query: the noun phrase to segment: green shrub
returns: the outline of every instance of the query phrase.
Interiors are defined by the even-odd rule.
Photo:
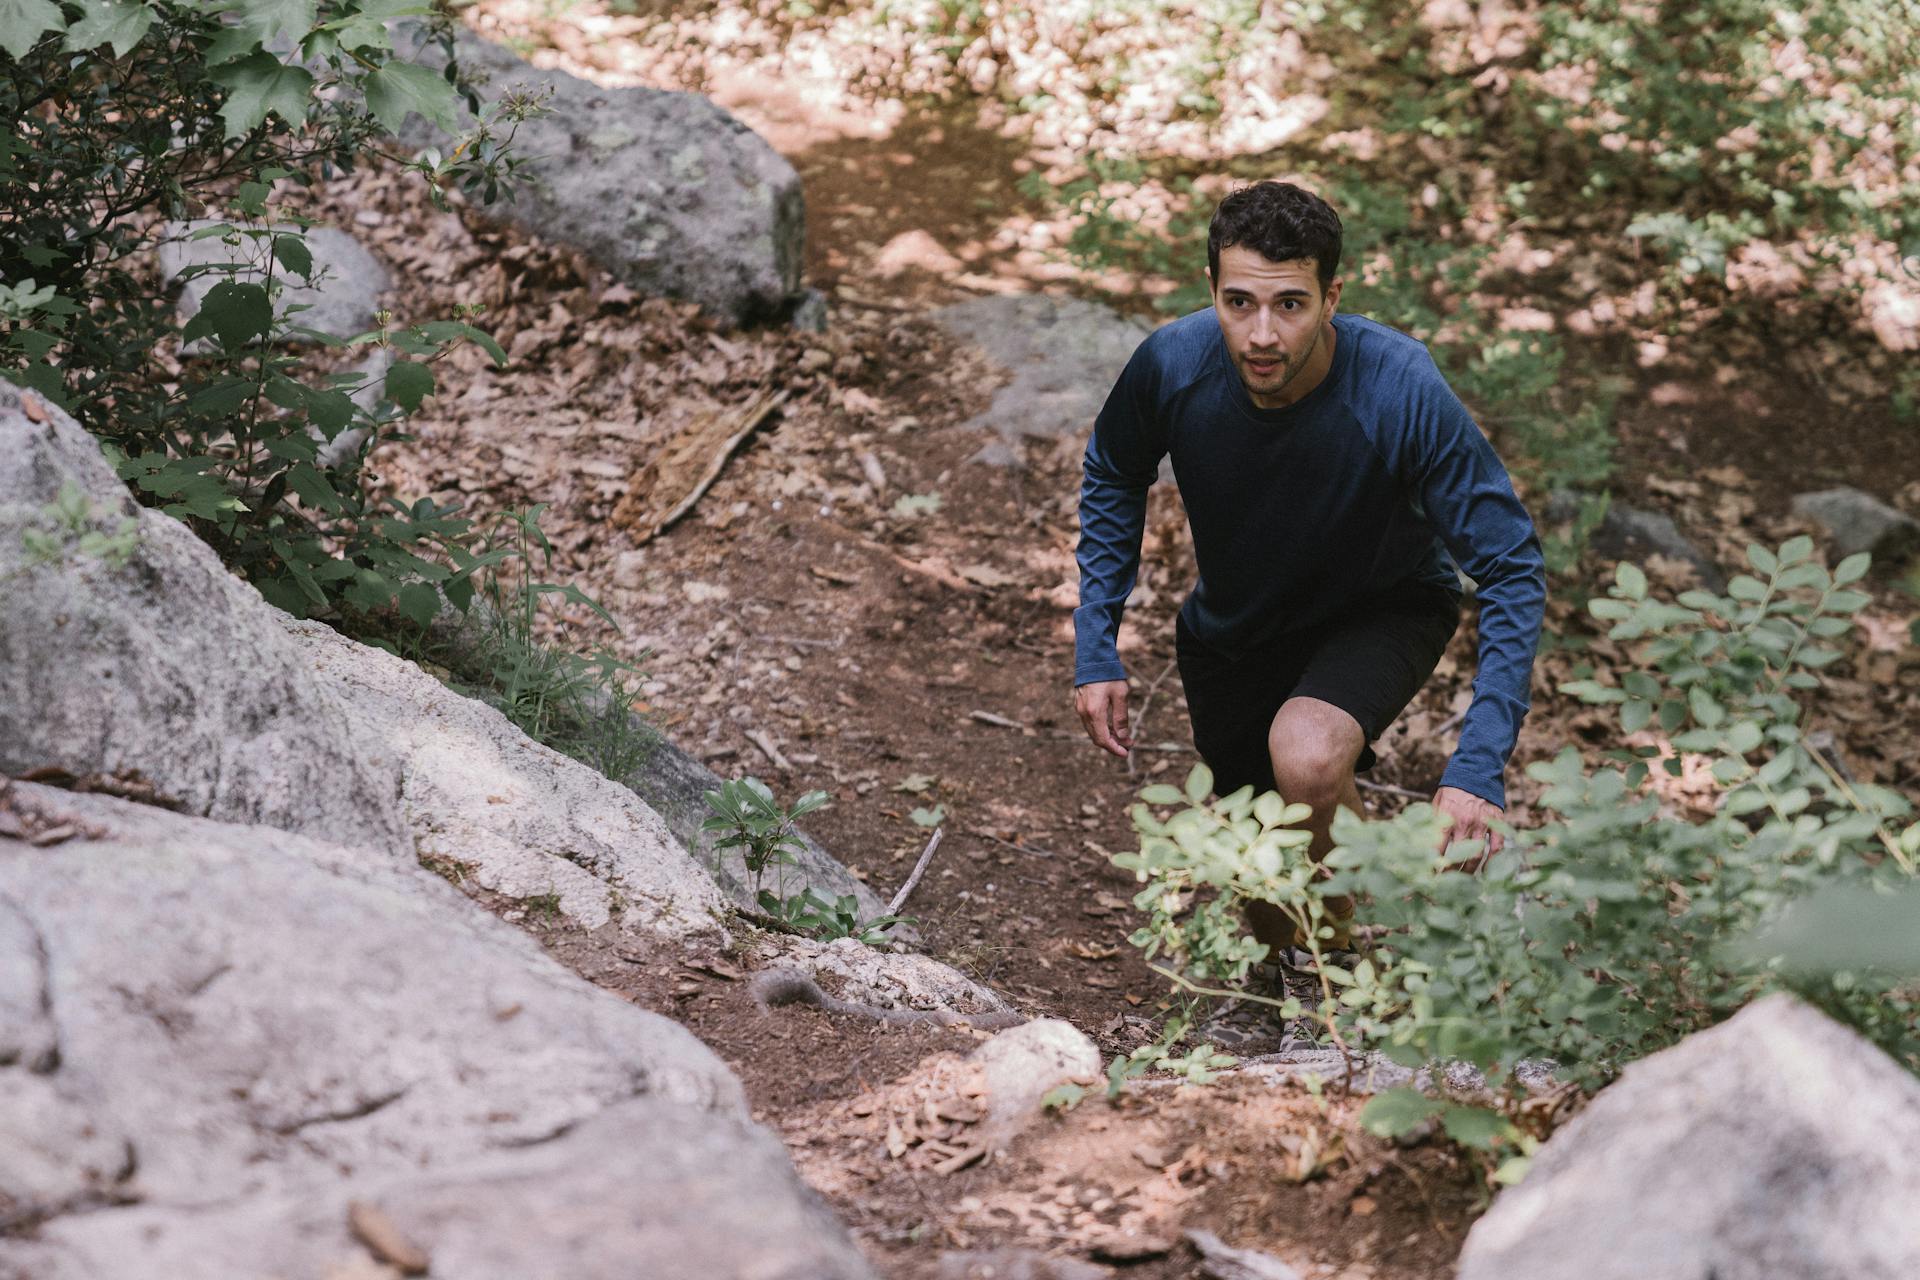
[[[0,9],[0,115],[17,122],[0,155],[0,372],[59,403],[99,438],[140,499],[186,521],[273,602],[297,614],[397,609],[424,626],[444,596],[462,606],[471,598],[468,520],[448,508],[375,497],[361,465],[436,388],[435,364],[453,344],[475,341],[503,362],[501,350],[464,315],[382,326],[344,342],[307,331],[283,294],[288,279],[313,276],[304,220],[284,207],[283,190],[382,156],[383,137],[413,111],[453,128],[460,100],[447,76],[410,62],[393,48],[387,20],[428,11],[424,0],[246,0],[221,7],[167,0],[28,0]],[[448,161],[429,156],[410,166],[438,189],[455,183],[485,197],[512,175],[503,147],[533,103],[507,98],[480,118]],[[190,271],[213,279],[202,308],[182,329],[149,259],[170,221],[209,210],[217,215],[193,239],[219,238],[230,259]],[[390,352],[393,361],[375,387],[365,374],[324,373],[312,347],[290,352],[287,341]],[[206,354],[184,356],[177,374],[163,356],[202,343]]]
[[[1477,874],[1465,870],[1481,853],[1477,841],[1440,853],[1443,820],[1420,803],[1388,822],[1338,815],[1324,873],[1305,859],[1304,809],[1247,789],[1206,802],[1212,778],[1199,768],[1183,792],[1150,787],[1133,813],[1141,847],[1115,859],[1145,884],[1135,900],[1149,918],[1133,939],[1173,983],[1183,1031],[1198,995],[1227,994],[1279,1006],[1281,1016],[1313,1020],[1342,1048],[1378,1050],[1407,1065],[1461,1059],[1485,1071],[1495,1088],[1511,1088],[1521,1060],[1550,1059],[1581,1085],[1598,1085],[1625,1064],[1723,1018],[1768,989],[1790,988],[1851,1023],[1909,1067],[1920,1072],[1920,968],[1884,964],[1884,950],[1826,964],[1796,960],[1779,923],[1819,893],[1839,889],[1878,895],[1919,885],[1920,822],[1896,830],[1912,808],[1896,791],[1851,781],[1809,736],[1803,704],[1867,596],[1849,588],[1867,572],[1866,556],[1851,557],[1830,574],[1801,537],[1774,551],[1750,549],[1754,574],[1735,577],[1724,596],[1691,590],[1672,603],[1652,599],[1639,569],[1623,564],[1609,595],[1590,604],[1616,641],[1639,646],[1639,664],[1615,685],[1582,677],[1564,692],[1618,710],[1622,735],[1652,734],[1659,743],[1621,748],[1616,765],[1589,770],[1573,747],[1527,770],[1543,787],[1540,824],[1514,833]],[[1267,949],[1244,932],[1243,904],[1257,899],[1275,904],[1307,932],[1318,999],[1278,999],[1244,988]],[[1328,958],[1328,897],[1356,896],[1359,921],[1385,939],[1357,964]],[[1706,781],[1714,791],[1712,812],[1689,817],[1661,798],[1652,771]],[[1368,1117],[1377,1123],[1430,1114],[1398,1094]],[[1519,1146],[1515,1132],[1459,1118],[1461,1131]],[[1150,805],[1178,807],[1163,819]]]

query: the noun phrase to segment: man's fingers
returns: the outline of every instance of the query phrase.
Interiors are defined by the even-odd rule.
[[[1126,725],[1125,699],[1127,687],[1120,683],[1117,688],[1101,688],[1085,687],[1088,691],[1076,695],[1076,705],[1089,738],[1103,749],[1124,758],[1131,738]]]

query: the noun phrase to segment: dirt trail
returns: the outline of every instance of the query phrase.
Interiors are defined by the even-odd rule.
[[[1172,494],[1156,495],[1128,650],[1147,749],[1132,770],[1088,745],[1070,712],[1075,450],[1028,446],[1017,468],[969,464],[984,439],[965,425],[992,391],[992,371],[923,321],[932,306],[984,292],[1068,287],[1015,183],[1028,158],[1020,144],[954,107],[889,119],[811,110],[801,89],[754,78],[714,84],[715,94],[791,156],[808,188],[810,281],[832,295],[832,332],[719,334],[683,307],[637,300],[560,251],[429,209],[381,174],[339,183],[328,198],[381,219],[367,232],[417,285],[420,307],[481,300],[517,363],[503,374],[465,358],[459,396],[421,419],[418,441],[379,459],[397,491],[462,493],[484,507],[547,500],[560,555],[553,577],[583,583],[621,621],[617,637],[576,614],[564,638],[649,653],[647,699],[666,732],[723,774],[756,773],[786,798],[818,786],[834,797],[808,830],[885,896],[902,880],[929,834],[915,818],[937,811],[947,833],[937,863],[910,903],[930,952],[1005,993],[1028,1012],[1070,1019],[1112,1056],[1144,1041],[1163,986],[1129,944],[1131,883],[1107,858],[1133,844],[1124,809],[1148,779],[1179,779],[1194,760],[1172,653],[1172,618],[1191,571],[1183,517]],[[1277,1252],[1312,1280],[1422,1280],[1445,1272],[1483,1195],[1478,1174],[1447,1149],[1383,1147],[1357,1132],[1352,1101],[1323,1102],[1297,1086],[1248,1081],[1198,1093],[1158,1087],[1114,1109],[1096,1100],[1041,1125],[997,1160],[942,1173],[890,1140],[893,1126],[938,1101],[942,1055],[972,1047],[964,1030],[884,1027],[801,1007],[763,1016],[746,996],[737,958],[660,973],[594,936],[547,930],[554,953],[594,981],[685,1022],[740,1070],[755,1105],[890,1277],[934,1276],[939,1251],[1019,1245],[1163,1280],[1194,1273],[1177,1229],[1207,1226],[1234,1244]],[[629,476],[667,433],[696,413],[734,411],[776,388],[791,396],[685,521],[641,549],[609,518]],[[1430,792],[1444,764],[1474,664],[1470,625],[1383,747],[1374,781],[1412,795]],[[1779,527],[1735,477],[1711,475],[1717,446],[1702,436],[1684,450],[1698,477],[1664,491],[1731,546]],[[1675,390],[1634,402],[1626,421],[1654,423],[1627,449],[1633,484],[1676,456],[1660,397],[1704,416],[1731,407],[1704,365]],[[1920,672],[1869,663],[1838,676],[1860,719],[1894,724],[1919,697]],[[1516,820],[1528,817],[1524,764],[1599,729],[1602,717],[1546,701],[1530,722],[1513,767]],[[1893,780],[1898,744],[1854,753],[1861,775]],[[1559,633],[1584,630],[1573,601],[1556,601],[1548,626]],[[1572,658],[1547,654],[1539,688],[1550,690]],[[932,495],[938,510],[903,514],[900,499]],[[1373,790],[1368,803],[1397,808],[1401,795]],[[1279,1047],[1272,1027],[1246,1051]]]

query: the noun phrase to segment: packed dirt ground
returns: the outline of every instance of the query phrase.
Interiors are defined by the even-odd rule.
[[[785,800],[818,786],[833,798],[807,829],[884,897],[907,875],[937,813],[946,835],[931,872],[908,904],[930,952],[1004,993],[1029,1013],[1069,1019],[1111,1056],[1145,1042],[1165,987],[1129,945],[1131,879],[1107,860],[1133,843],[1125,808],[1148,779],[1181,779],[1194,761],[1172,650],[1172,619],[1192,574],[1178,498],[1158,491],[1123,650],[1136,682],[1137,760],[1123,764],[1087,743],[1070,708],[1078,447],[1031,446],[1009,467],[968,461],[989,438],[966,424],[992,393],[995,372],[924,319],[934,305],[987,291],[1091,289],[1029,237],[1005,240],[1013,214],[1040,221],[1014,187],[1030,157],[1020,142],[946,107],[897,120],[880,136],[811,132],[778,83],[755,81],[721,98],[779,145],[803,174],[809,203],[809,282],[829,294],[829,331],[722,332],[682,305],[640,298],[565,253],[461,212],[436,213],[402,175],[374,172],[336,181],[322,199],[407,280],[405,322],[477,302],[513,361],[501,371],[469,348],[407,443],[378,454],[375,466],[395,493],[461,495],[476,511],[543,502],[558,554],[548,578],[579,583],[621,622],[616,634],[577,609],[555,624],[568,645],[607,644],[645,665],[645,704],[663,732],[723,775],[757,774]],[[662,973],[603,938],[550,928],[552,950],[592,980],[686,1023],[739,1070],[760,1114],[890,1277],[934,1276],[940,1251],[1022,1246],[1158,1279],[1194,1273],[1184,1227],[1278,1254],[1314,1280],[1411,1280],[1444,1274],[1487,1190],[1479,1167],[1451,1147],[1382,1145],[1356,1128],[1358,1101],[1250,1075],[1204,1090],[1157,1085],[1045,1119],[1004,1153],[958,1163],[972,1114],[944,1072],[975,1040],[965,1030],[886,1027],[806,1008],[761,1013],[746,992],[740,955]],[[1679,348],[1656,366],[1632,358],[1642,337],[1623,330],[1593,340],[1593,357],[1625,372],[1621,495],[1668,512],[1723,564],[1790,531],[1786,494],[1839,481],[1915,506],[1920,460],[1903,426],[1827,384],[1777,337],[1751,355]],[[1920,655],[1904,640],[1913,602],[1883,582],[1856,659],[1834,669],[1822,711],[1857,776],[1911,788],[1920,751]],[[1576,741],[1598,756],[1613,718],[1553,693],[1575,663],[1623,656],[1593,630],[1574,580],[1557,581],[1530,716],[1510,773],[1513,821],[1527,823],[1534,793],[1523,766]],[[619,502],[658,443],[702,418],[738,419],[773,393],[783,397],[685,520],[640,546]],[[1381,744],[1366,803],[1383,814],[1431,792],[1451,749],[1475,665],[1469,622],[1428,687]],[[1846,433],[1845,446],[1771,425],[1787,414]],[[1242,1025],[1244,1055],[1283,1048],[1280,1028]],[[1655,580],[1684,581],[1685,565],[1660,562]]]

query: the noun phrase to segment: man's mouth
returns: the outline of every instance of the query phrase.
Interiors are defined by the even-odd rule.
[[[1278,371],[1285,362],[1281,357],[1264,358],[1249,356],[1246,361],[1249,371],[1260,376],[1268,376]]]

